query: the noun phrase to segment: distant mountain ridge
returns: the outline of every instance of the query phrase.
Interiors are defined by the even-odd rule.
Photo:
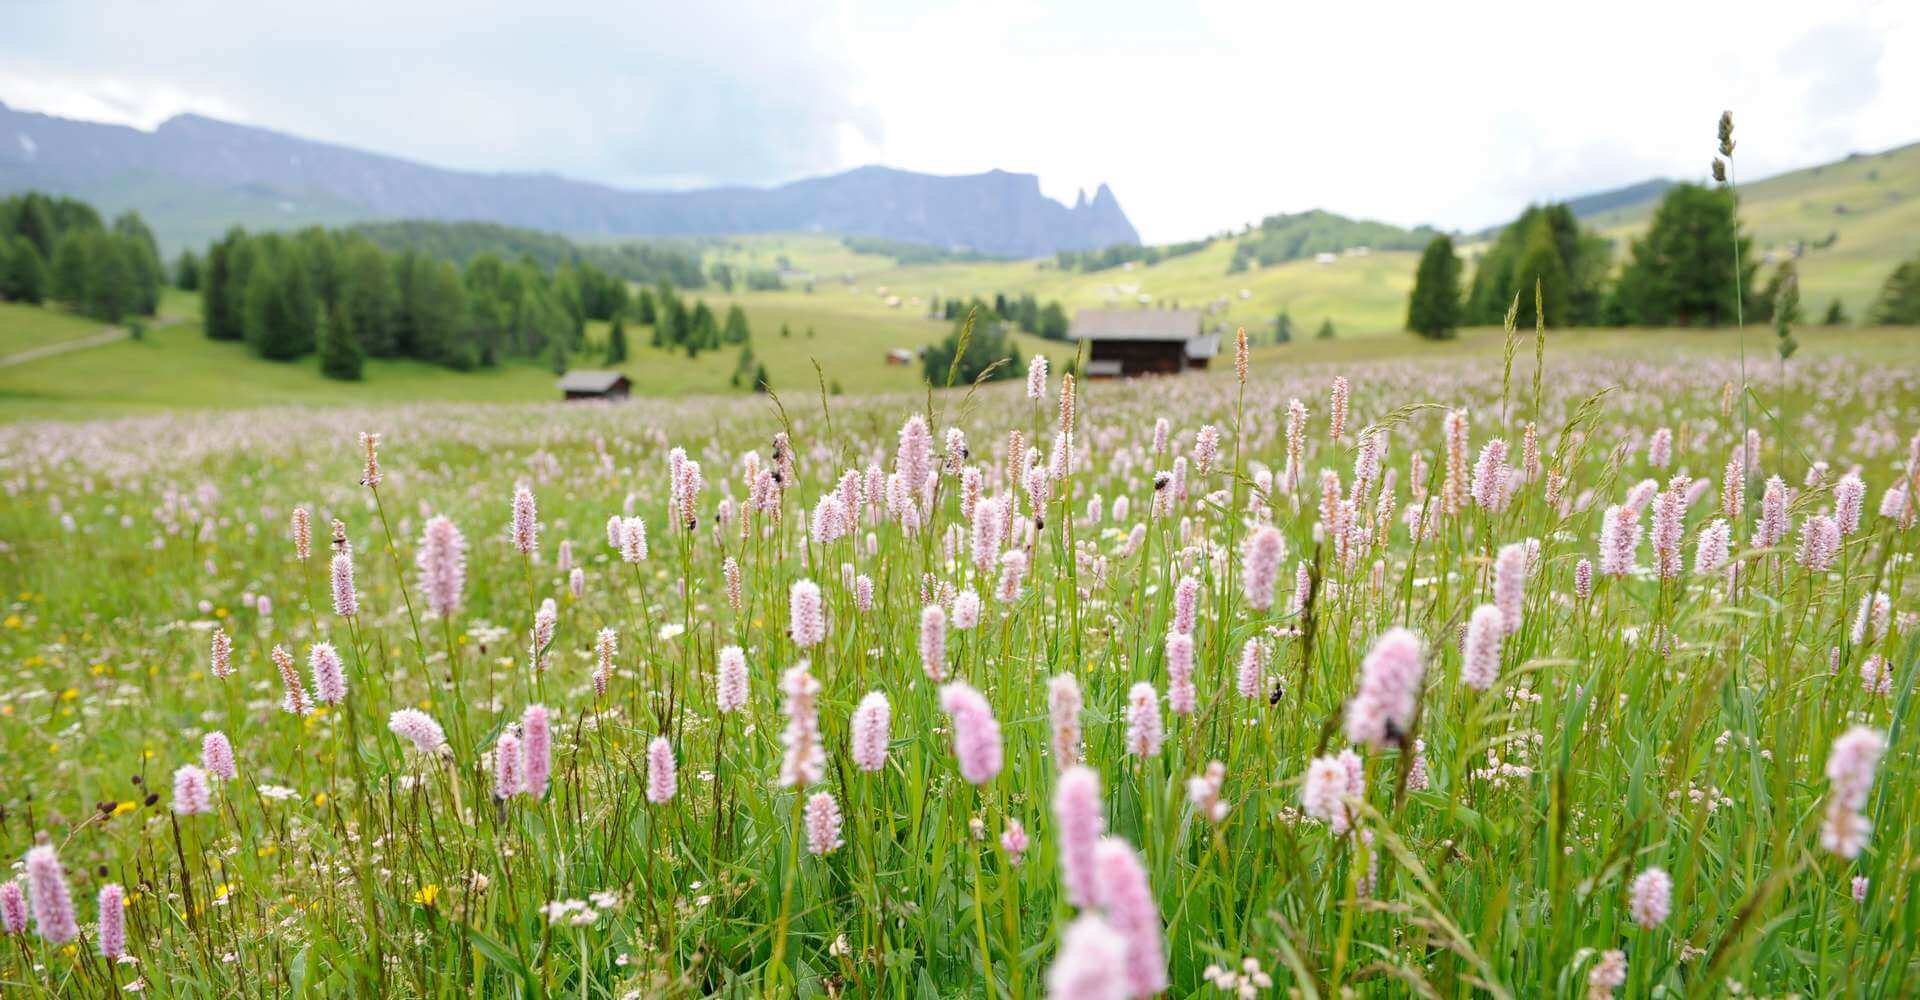
[[[110,211],[138,208],[169,247],[199,244],[233,223],[273,227],[407,218],[493,222],[578,236],[683,236],[808,230],[880,238],[1004,256],[1047,256],[1057,252],[1138,243],[1138,234],[1106,184],[1069,207],[1042,194],[1037,176],[997,170],[975,175],[935,176],[873,165],[769,188],[729,187],[679,192],[633,191],[546,174],[487,173],[447,169],[190,114],[171,117],[152,132],[16,110],[0,104],[0,193],[36,188],[85,198]]]

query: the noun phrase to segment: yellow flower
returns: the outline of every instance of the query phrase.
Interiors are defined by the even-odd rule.
[[[326,792],[316,793],[314,800],[315,806],[324,806],[330,800]]]
[[[138,809],[138,802],[129,800],[127,801],[120,801],[116,803],[112,812],[113,816],[123,815]]]
[[[71,687],[62,692],[60,698],[64,701],[71,701],[77,698],[79,693],[76,688]]]
[[[21,628],[23,624],[22,619],[16,614],[7,616],[4,623],[6,627],[16,629]]]
[[[427,884],[415,892],[412,902],[429,908],[433,907],[441,888],[436,884]]]
[[[215,616],[223,619],[228,617],[228,611],[223,607],[221,608],[216,608],[214,612]]]
[[[266,857],[276,852],[277,848],[273,845],[269,844],[256,849],[256,857]],[[289,900],[291,903],[291,896]]]

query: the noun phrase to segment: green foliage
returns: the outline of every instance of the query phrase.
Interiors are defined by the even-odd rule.
[[[1683,183],[1667,191],[1646,235],[1634,242],[1628,262],[1615,287],[1616,313],[1622,321],[1639,325],[1712,326],[1731,324],[1737,316],[1736,286],[1751,293],[1755,271],[1750,237],[1738,232],[1731,192]],[[1734,261],[1737,240],[1740,269],[1736,276]]]
[[[336,305],[323,315],[319,333],[319,363],[321,372],[325,377],[342,381],[360,381],[364,375],[365,354],[358,343],[349,313],[340,305]]]
[[[1334,323],[1330,317],[1324,319],[1322,324],[1316,333],[1316,339],[1329,340],[1336,338],[1336,331]]]
[[[342,255],[339,302],[343,315],[343,321],[354,333],[357,346],[367,354],[376,357],[395,357],[401,354],[398,324],[400,308],[394,265],[378,247],[369,241],[352,238]]]
[[[157,297],[150,301],[139,261],[139,249],[124,238],[103,230],[91,230],[83,234],[87,264],[83,282],[82,310],[89,316],[111,323],[117,323],[127,316],[149,311]]]
[[[751,333],[745,311],[737,303],[729,305],[721,335],[721,341],[727,345],[744,344],[750,340]]]
[[[1839,298],[1832,299],[1823,319],[1823,325],[1829,327],[1836,327],[1845,325],[1849,321],[1845,308]]]
[[[12,301],[36,304],[42,303],[49,296],[51,280],[46,262],[34,241],[25,235],[15,233],[0,249],[4,254],[4,259],[0,261],[0,297]]]
[[[683,288],[698,289],[707,283],[698,254],[687,247],[664,243],[629,242],[608,246],[582,246],[558,235],[492,223],[409,221],[358,224],[348,231],[365,236],[390,253],[411,249],[464,266],[485,253],[507,260],[529,260],[540,270],[551,271],[565,264],[586,265],[627,281],[648,284],[664,281]],[[595,318],[606,319],[607,315],[595,313]]]
[[[1776,282],[1771,285],[1772,293],[1769,299],[1771,304],[1776,335],[1777,350],[1782,362],[1790,358],[1799,347],[1791,332],[1792,324],[1800,320],[1800,300],[1797,277],[1794,271],[1791,260],[1786,260],[1775,273]]]
[[[1528,207],[1513,223],[1504,228],[1478,263],[1464,304],[1463,325],[1500,325],[1516,295],[1520,296],[1522,313],[1533,313],[1543,304],[1533,301],[1537,281],[1543,302],[1548,327],[1591,325],[1602,321],[1603,290],[1611,253],[1607,240],[1582,229],[1570,208],[1562,203]]]
[[[968,250],[951,250],[930,245],[865,236],[843,236],[840,243],[854,253],[891,257],[898,266],[924,265],[957,262],[972,262],[996,260],[1000,258]]]
[[[306,263],[296,245],[269,237],[247,283],[245,295],[245,340],[256,354],[268,360],[288,361],[296,359],[313,350],[317,340],[318,304]]]
[[[1415,283],[1409,302],[1408,329],[1430,339],[1448,339],[1456,334],[1461,315],[1460,262],[1450,238],[1443,234],[1432,238],[1423,252],[1415,277]]]
[[[1336,253],[1363,246],[1376,250],[1418,250],[1438,234],[1429,227],[1421,226],[1410,230],[1384,223],[1353,219],[1317,209],[1304,212],[1269,216],[1238,240],[1228,273],[1243,271],[1253,262],[1265,267],[1326,253]]]
[[[1060,251],[1056,256],[1057,266],[1064,271],[1097,272],[1136,262],[1151,267],[1167,259],[1183,256],[1203,250],[1211,244],[1212,240],[1200,240],[1161,246],[1144,246],[1133,244],[1116,244],[1100,250],[1072,251]]]
[[[254,246],[243,230],[236,227],[209,247],[202,287],[202,313],[205,332],[210,339],[237,341],[245,338],[244,310],[246,286],[254,261]]]
[[[90,241],[86,232],[72,231],[64,234],[57,241],[52,259],[51,292],[54,299],[74,309],[80,309],[84,305],[88,282]]]
[[[1024,374],[1018,349],[1008,334],[1006,322],[976,312],[972,317],[962,316],[955,323],[950,333],[941,341],[928,347],[922,357],[923,375],[927,383],[937,388],[972,384],[985,376],[988,381],[1018,378]]]
[[[617,314],[612,320],[608,336],[606,363],[611,366],[623,363],[628,359],[630,350],[623,317]]]
[[[1912,259],[1901,263],[1886,279],[1869,313],[1869,322],[1878,325],[1920,325],[1920,254]]]
[[[1279,344],[1291,343],[1292,339],[1293,322],[1288,311],[1283,309],[1274,321],[1274,343]]]
[[[201,267],[200,258],[189,248],[181,252],[177,257],[173,276],[174,287],[184,291],[197,291],[199,287]]]

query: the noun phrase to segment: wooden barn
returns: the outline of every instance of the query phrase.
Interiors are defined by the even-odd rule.
[[[1202,313],[1196,309],[1089,309],[1077,311],[1069,329],[1070,339],[1089,342],[1084,375],[1094,378],[1130,377],[1149,374],[1176,374],[1192,368],[1204,369],[1219,350],[1220,334],[1202,332]]]
[[[572,370],[563,375],[557,384],[563,393],[566,400],[625,400],[630,396],[631,381],[619,372],[595,370]]]

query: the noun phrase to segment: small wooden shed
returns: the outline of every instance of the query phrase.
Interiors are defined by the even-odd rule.
[[[1192,368],[1205,369],[1219,350],[1220,334],[1202,332],[1202,314],[1199,310],[1142,308],[1138,309],[1085,309],[1077,311],[1068,331],[1070,339],[1089,342],[1084,375],[1095,378],[1128,377],[1147,374],[1176,374]]]
[[[630,396],[631,381],[620,372],[596,370],[571,370],[561,377],[557,384],[566,400],[624,400]]]

